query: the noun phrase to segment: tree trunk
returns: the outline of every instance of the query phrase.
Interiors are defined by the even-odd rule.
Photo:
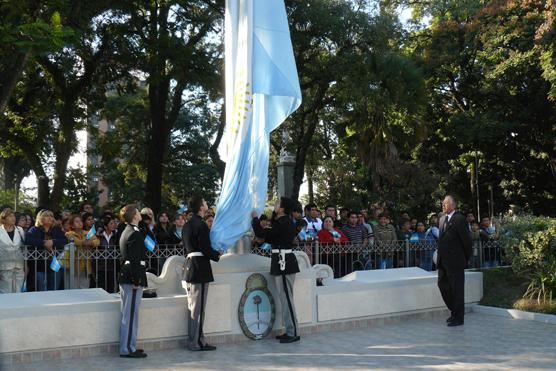
[[[66,177],[66,173],[70,157],[76,141],[75,129],[76,125],[75,118],[74,107],[78,107],[76,95],[68,94],[63,98],[64,102],[60,116],[60,134],[57,139],[55,145],[55,150],[56,160],[54,170],[54,182],[50,197],[49,207],[53,210],[58,210],[62,200]]]
[[[310,115],[309,126],[306,132],[302,134],[298,141],[299,145],[296,152],[295,166],[294,171],[293,187],[292,198],[295,200],[299,199],[299,193],[300,187],[303,182],[305,171],[305,166],[308,152],[310,148],[312,139],[318,123],[318,118],[316,114],[314,115]]]
[[[163,171],[170,133],[170,128],[165,116],[166,101],[168,94],[168,85],[162,85],[158,79],[152,79],[149,85],[150,120],[149,141],[147,149],[147,157],[146,161],[147,167],[147,174],[145,200],[147,206],[151,208],[156,213],[160,212],[161,204],[161,198]]]
[[[20,52],[16,54],[16,55],[12,64],[1,74],[0,79],[0,113],[3,113],[5,108],[14,89],[27,63],[30,52]]]
[[[313,170],[311,169],[307,171],[308,191],[309,199],[309,203],[314,203],[314,187],[313,174]]]
[[[15,183],[16,175],[13,168],[10,165],[11,158],[7,158],[9,159],[1,159],[2,161],[2,188],[5,190],[13,190],[15,186]]]
[[[225,127],[226,122],[225,117],[225,104],[223,104],[221,114],[220,113],[219,125],[215,141],[211,146],[209,150],[209,155],[213,163],[216,167],[221,179],[223,179],[226,165],[220,158],[220,156],[218,152],[218,148],[222,139]]]

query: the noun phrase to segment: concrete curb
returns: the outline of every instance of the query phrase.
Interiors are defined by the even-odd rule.
[[[525,320],[556,325],[556,315],[537,313],[518,310],[513,309],[509,309],[494,307],[479,305],[472,305],[472,312],[490,315],[500,316],[502,317],[520,320]]]

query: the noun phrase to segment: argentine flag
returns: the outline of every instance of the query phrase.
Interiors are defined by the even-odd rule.
[[[50,267],[50,269],[54,271],[55,272],[59,272],[62,266],[59,261],[56,255],[54,255],[51,262]]]
[[[218,250],[226,250],[251,228],[251,213],[254,209],[260,214],[265,206],[267,194],[269,151],[269,136],[301,103],[301,94],[289,31],[284,0],[226,0],[225,27],[226,121],[225,131],[219,149],[220,157],[227,163],[220,196],[217,205],[217,213],[211,232],[212,245]]]
[[[148,235],[147,235],[144,240],[145,247],[152,253],[154,253],[155,245],[156,247],[156,242]]]
[[[93,224],[91,228],[88,232],[86,236],[86,239],[89,240],[94,236],[96,235],[96,228],[94,224]]]

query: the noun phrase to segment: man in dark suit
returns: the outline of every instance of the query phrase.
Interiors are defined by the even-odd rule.
[[[210,232],[208,227],[204,220],[205,213],[208,209],[206,202],[202,197],[194,196],[189,202],[189,210],[193,211],[193,215],[191,219],[184,227],[182,234],[182,240],[186,251],[185,274],[185,280],[187,284],[188,304],[189,311],[188,322],[188,341],[187,345],[188,349],[195,351],[211,351],[217,348],[207,343],[203,331],[203,326],[209,283],[214,281],[210,260],[218,261],[221,254],[212,248],[210,238]]]
[[[141,219],[140,213],[135,205],[131,204],[124,207],[121,213],[126,223],[126,226],[121,235],[119,240],[122,257],[120,275],[119,279],[120,289],[122,317],[120,328],[120,340],[119,351],[121,357],[130,358],[143,358],[147,356],[142,350],[136,348],[138,325],[139,310],[142,297],[143,288],[147,286],[146,267],[146,257],[144,241],[145,235],[138,229],[138,224]]]
[[[464,314],[465,310],[464,301],[464,285],[465,275],[464,271],[467,263],[472,253],[472,241],[466,218],[462,213],[455,210],[457,205],[455,199],[448,194],[443,201],[442,205],[444,214],[440,220],[440,232],[438,240],[438,257],[437,261],[438,275],[438,286],[444,301],[451,312],[451,316],[447,321],[449,327],[464,325]]]

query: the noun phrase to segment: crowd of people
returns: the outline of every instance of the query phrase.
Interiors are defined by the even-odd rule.
[[[66,210],[58,212],[42,209],[33,216],[30,212],[15,213],[8,207],[2,207],[0,215],[0,293],[54,290],[66,288],[78,288],[101,287],[110,292],[117,291],[117,274],[120,264],[117,259],[89,259],[84,252],[98,250],[119,252],[119,238],[125,226],[122,216],[108,210],[96,215],[92,204],[84,203],[78,212]],[[297,230],[297,243],[305,244],[317,241],[322,245],[337,245],[378,246],[403,242],[416,246],[423,243],[434,245],[439,235],[438,222],[440,214],[433,213],[426,219],[414,218],[404,211],[396,221],[384,206],[379,204],[367,208],[349,209],[327,205],[322,211],[313,202],[304,207],[297,202],[292,214]],[[181,244],[184,225],[191,219],[193,213],[186,211],[172,215],[161,211],[156,217],[151,209],[145,207],[140,210],[142,220],[139,226],[146,236],[150,236],[160,249],[171,248]],[[388,268],[415,265],[427,270],[433,270],[431,249],[410,262],[403,262],[403,254],[385,253],[376,258],[374,268]],[[467,219],[474,241],[491,241],[499,239],[499,230],[493,220],[485,216],[478,222],[472,213],[467,213]],[[483,266],[496,266],[499,259],[498,253],[483,248],[482,257]],[[332,266],[338,276],[346,272],[333,261],[333,256],[323,256],[321,262]],[[74,264],[69,264],[70,255],[64,252],[64,247],[71,241],[75,245],[76,251]],[[48,256],[40,255],[24,260],[23,246],[29,251],[56,252]],[[165,258],[158,258],[150,266],[148,270],[155,274],[160,274]],[[214,220],[214,211],[210,208],[203,218],[210,229]],[[272,216],[263,214],[260,218],[261,226],[268,227],[272,222]],[[475,254],[471,259],[470,266],[478,266],[479,255]],[[53,256],[57,258],[61,269],[52,269]],[[356,257],[349,257],[349,270]],[[255,239],[254,243],[260,246],[262,242]]]

